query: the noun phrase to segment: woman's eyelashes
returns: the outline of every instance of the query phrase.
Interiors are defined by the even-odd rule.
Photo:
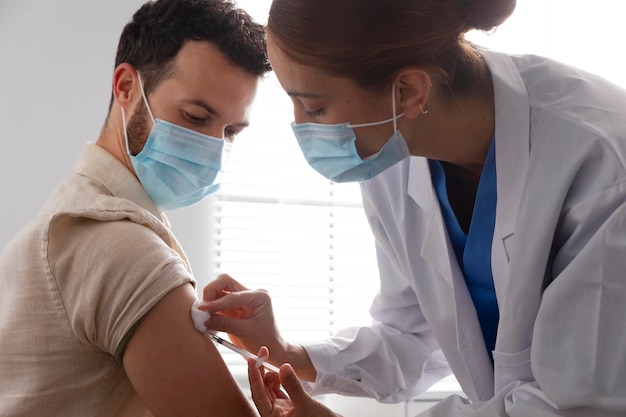
[[[312,111],[305,111],[305,116],[310,119],[318,117],[324,114],[324,109],[322,108],[320,108]]]

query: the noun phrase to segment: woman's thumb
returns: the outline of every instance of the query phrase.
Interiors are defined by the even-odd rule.
[[[282,385],[285,389],[294,405],[299,404],[306,402],[310,398],[304,390],[293,369],[290,364],[283,364],[280,369],[280,380]]]

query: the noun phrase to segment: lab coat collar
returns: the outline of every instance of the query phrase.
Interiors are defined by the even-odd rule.
[[[516,217],[520,193],[524,176],[528,166],[530,127],[530,109],[529,98],[524,84],[516,66],[509,55],[483,50],[482,54],[491,72],[494,86],[496,117],[495,135],[496,141],[496,160],[498,180],[498,198],[500,219],[503,225],[503,233],[512,232]],[[408,189],[409,194],[419,206],[427,210],[433,204],[433,188],[425,185],[431,181],[430,176],[424,177],[424,170],[428,171],[428,166],[419,158],[414,157],[411,162]],[[519,196],[511,199],[512,196]]]
[[[528,94],[518,70],[511,57],[505,54],[484,50],[480,50],[492,75],[494,91],[496,115],[495,136],[497,184],[497,194],[496,233],[494,237],[500,247],[495,252],[494,277],[502,278],[506,273],[506,266],[511,249],[504,246],[505,239],[510,242],[516,222],[523,183],[529,165],[530,137],[530,106]],[[436,196],[431,180],[429,168],[426,159],[421,157],[411,157],[409,171],[408,194],[421,208],[432,215],[433,210],[438,211]],[[449,265],[437,264],[436,269],[445,276],[449,276]],[[426,232],[424,250],[428,250],[427,240],[434,236]],[[431,259],[445,259],[437,256]]]
[[[510,236],[513,232],[518,213],[520,198],[529,163],[530,141],[530,102],[526,88],[517,68],[510,56],[485,50],[482,54],[491,72],[494,88],[496,119],[495,132],[496,152],[497,192],[498,198],[497,217],[502,239]]]

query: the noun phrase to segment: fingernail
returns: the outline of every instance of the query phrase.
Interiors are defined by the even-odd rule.
[[[283,375],[288,377],[294,374],[293,368],[290,366],[284,366],[286,367],[281,367],[281,371],[283,374]]]

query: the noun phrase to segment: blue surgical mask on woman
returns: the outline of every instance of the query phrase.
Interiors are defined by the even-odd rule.
[[[402,114],[396,116],[395,95],[395,90],[392,86],[392,100],[393,118],[371,123],[355,124],[346,123],[336,124],[303,123],[299,124],[292,123],[292,130],[305,157],[311,167],[330,180],[337,182],[343,182],[364,181],[372,178],[410,155],[405,139],[397,128],[397,119],[403,116]],[[393,121],[394,133],[378,153],[362,159],[358,154],[355,143],[356,139],[354,128],[382,125]]]
[[[151,131],[141,152],[133,156],[129,150],[124,108],[122,112],[126,149],[139,181],[160,210],[171,210],[193,205],[220,188],[219,180],[222,174],[225,163],[229,156],[232,144],[225,140],[200,133],[163,120],[154,118],[145,94],[139,73],[138,75],[143,99],[153,123]]]

